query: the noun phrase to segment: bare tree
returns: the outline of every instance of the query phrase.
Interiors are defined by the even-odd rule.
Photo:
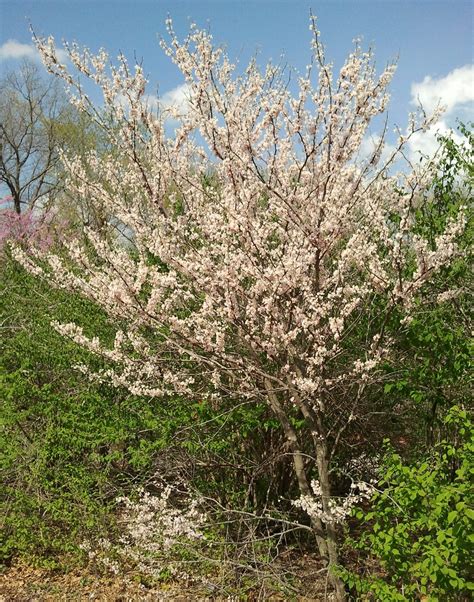
[[[32,208],[40,202],[45,203],[57,192],[60,185],[60,179],[57,172],[58,162],[58,134],[57,125],[67,110],[67,104],[61,87],[56,80],[42,76],[38,65],[26,60],[18,70],[9,72],[0,80],[0,187],[6,189],[7,194],[11,195],[16,213],[20,215],[26,207]]]

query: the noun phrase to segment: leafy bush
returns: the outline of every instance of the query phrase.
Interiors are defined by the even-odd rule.
[[[393,381],[386,384],[384,392],[403,406],[406,411],[410,405],[418,417],[411,415],[408,423],[404,427],[404,437],[410,436],[410,422],[416,426],[411,435],[420,443],[420,426],[426,431],[425,443],[429,446],[439,441],[443,417],[448,409],[456,403],[470,403],[472,345],[471,330],[472,284],[472,254],[474,235],[473,212],[468,210],[466,226],[458,241],[464,253],[449,265],[443,268],[430,284],[429,301],[402,331],[393,361]],[[438,161],[438,170],[431,187],[417,210],[415,233],[424,235],[432,242],[462,205],[471,208],[474,189],[474,133],[461,123],[458,128],[461,136],[459,143],[453,137],[438,137],[441,145]]]
[[[0,466],[3,481],[2,512],[4,516],[1,555],[4,561],[18,554],[46,563],[55,563],[60,555],[77,552],[79,543],[87,534],[104,532],[111,528],[115,498],[146,479],[152,470],[155,453],[168,443],[177,424],[183,422],[176,408],[171,413],[165,404],[159,412],[157,404],[144,404],[142,400],[121,391],[90,382],[71,367],[80,363],[100,365],[100,361],[56,333],[50,325],[51,320],[72,312],[85,328],[98,328],[106,338],[113,330],[98,308],[79,297],[50,289],[30,276],[4,255],[0,278],[0,321],[2,332],[0,351],[1,444],[3,452]]]
[[[366,599],[381,600],[468,600],[468,592],[474,590],[474,584],[469,581],[469,562],[474,537],[471,533],[474,514],[472,507],[472,486],[474,450],[474,434],[471,421],[465,410],[454,406],[443,421],[450,437],[433,448],[429,456],[410,465],[406,464],[399,455],[389,448],[385,456],[378,492],[374,495],[370,512],[357,511],[357,515],[369,528],[355,545],[356,549],[369,552],[371,560],[379,563],[384,572],[380,575],[362,576],[346,570],[341,572],[346,583]]]

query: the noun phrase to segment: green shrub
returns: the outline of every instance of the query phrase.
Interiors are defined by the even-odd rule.
[[[78,553],[78,544],[92,533],[98,535],[110,529],[113,522],[114,499],[150,477],[156,452],[167,445],[175,429],[183,420],[175,400],[158,405],[91,381],[73,368],[75,363],[100,367],[101,359],[92,356],[54,331],[50,324],[52,319],[76,319],[86,330],[92,327],[106,339],[115,332],[98,308],[79,297],[50,289],[43,283],[33,278],[4,254],[0,271],[0,413],[2,458],[0,462],[3,486],[1,503],[4,519],[0,552],[4,562],[17,554],[42,563],[54,563],[63,554]]]
[[[388,326],[391,336],[397,337],[397,345],[388,365],[384,393],[380,398],[385,404],[401,406],[406,419],[402,423],[402,436],[418,449],[431,446],[442,438],[442,419],[448,409],[456,403],[468,404],[471,397],[472,315],[472,253],[474,237],[474,216],[471,209],[474,189],[474,133],[470,127],[459,124],[459,143],[450,137],[438,137],[441,145],[437,163],[438,169],[431,187],[417,209],[413,233],[425,236],[434,246],[434,241],[461,207],[466,207],[467,225],[457,241],[462,251],[452,264],[442,269],[431,281],[423,306],[419,307],[410,323],[400,327],[398,316]],[[393,439],[390,433],[385,430],[385,435]]]
[[[344,580],[362,599],[385,600],[425,600],[439,601],[468,599],[468,591],[474,589],[474,584],[469,581],[469,562],[474,540],[472,529],[474,514],[472,507],[472,489],[474,442],[472,423],[466,412],[455,405],[444,420],[450,437],[435,447],[429,456],[410,465],[405,464],[398,454],[389,448],[384,460],[381,478],[369,512],[357,511],[358,518],[362,518],[368,529],[354,546],[358,549],[369,553],[372,565],[379,564],[382,570],[380,575],[363,576],[346,570],[342,571]]]

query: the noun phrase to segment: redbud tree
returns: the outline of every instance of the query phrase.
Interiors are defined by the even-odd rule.
[[[222,48],[214,46],[211,35],[192,26],[186,40],[179,41],[168,21],[168,37],[161,47],[183,73],[188,97],[184,107],[166,107],[152,102],[141,65],[130,66],[122,55],[114,66],[103,49],[96,55],[75,45],[65,45],[71,62],[81,77],[59,62],[52,39],[36,41],[47,68],[66,82],[72,102],[100,125],[113,153],[63,157],[70,195],[103,208],[110,228],[84,230],[84,235],[65,242],[60,253],[15,251],[18,259],[33,272],[48,278],[53,285],[72,289],[93,300],[127,328],[118,329],[113,346],[86,336],[76,324],[54,324],[58,331],[109,360],[112,367],[95,376],[147,398],[177,395],[181,398],[265,402],[281,424],[302,498],[320,495],[311,519],[320,553],[332,566],[338,563],[334,498],[331,489],[331,459],[349,424],[359,416],[367,388],[379,377],[380,366],[393,344],[386,334],[387,319],[396,313],[407,321],[423,297],[426,282],[453,258],[464,220],[461,213],[431,242],[412,232],[416,207],[433,178],[429,162],[407,165],[397,174],[392,167],[414,133],[429,128],[436,118],[414,113],[387,159],[382,135],[368,157],[361,152],[372,119],[385,112],[389,98],[387,89],[396,68],[392,63],[377,75],[371,51],[364,51],[358,41],[336,77],[325,57],[315,20],[311,19],[311,59],[303,75],[291,79],[285,70],[271,64],[262,70],[254,60],[240,72]],[[100,87],[104,106],[95,107],[80,82],[86,77]],[[349,344],[355,327],[364,331],[356,346]],[[332,576],[340,600],[345,596],[341,584]],[[176,126],[173,135],[167,134],[171,122]],[[112,235],[119,225],[122,235]]]

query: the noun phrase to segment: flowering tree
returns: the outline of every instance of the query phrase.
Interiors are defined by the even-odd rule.
[[[177,393],[183,397],[264,401],[271,408],[284,433],[305,508],[316,491],[319,499],[310,516],[320,552],[330,565],[338,564],[336,525],[340,515],[331,490],[330,459],[348,427],[364,408],[364,391],[377,378],[381,361],[391,350],[385,326],[396,310],[408,320],[427,280],[456,254],[455,241],[464,224],[460,213],[432,243],[411,232],[417,201],[431,180],[430,165],[411,166],[395,176],[389,170],[412,134],[428,127],[435,120],[411,115],[407,133],[400,133],[395,152],[382,164],[383,136],[369,157],[358,156],[371,119],[385,111],[394,64],[377,76],[371,55],[357,44],[335,79],[312,18],[311,60],[293,95],[283,70],[269,64],[263,73],[253,61],[240,76],[223,49],[214,47],[210,35],[193,27],[184,42],[179,41],[168,21],[169,41],[161,45],[183,73],[188,89],[187,107],[152,110],[141,66],[130,69],[124,57],[110,68],[105,50],[95,56],[75,45],[66,46],[73,66],[102,89],[105,111],[95,108],[80,84],[56,58],[53,39],[36,41],[48,68],[69,84],[72,102],[103,125],[103,134],[117,151],[106,156],[64,157],[70,191],[103,207],[110,225],[120,224],[130,243],[104,229],[85,229],[85,241],[65,241],[62,254],[16,251],[16,257],[30,270],[49,279],[53,285],[74,289],[101,305],[128,328],[117,332],[113,348],[85,335],[75,324],[54,324],[60,332],[110,361],[115,367],[94,376],[144,396],[164,396]],[[172,116],[177,126],[173,136],[166,136],[165,121]],[[332,576],[339,600],[344,598],[343,586]],[[353,345],[354,328],[364,332]],[[297,417],[305,426],[295,427]]]

